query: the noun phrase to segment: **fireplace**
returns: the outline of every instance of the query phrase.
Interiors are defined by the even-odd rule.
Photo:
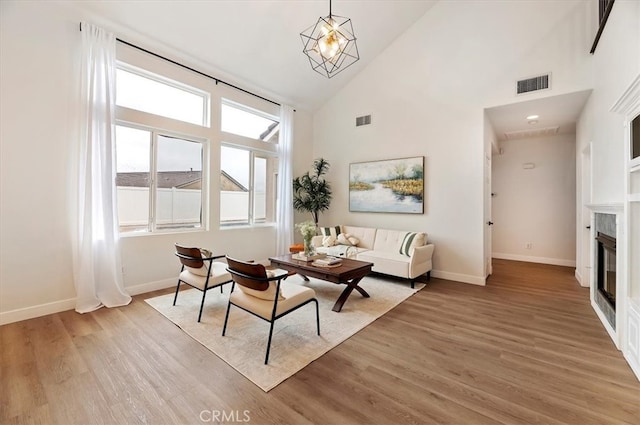
[[[595,220],[594,247],[594,265],[592,301],[596,303],[601,315],[601,320],[606,320],[614,332],[616,331],[617,319],[616,313],[617,283],[616,268],[617,222],[616,215],[612,214],[596,212],[594,216]]]
[[[596,239],[597,243],[597,255],[596,253],[597,264],[596,268],[597,272],[596,278],[598,291],[605,299],[615,313],[616,305],[616,239],[603,233],[598,232]]]

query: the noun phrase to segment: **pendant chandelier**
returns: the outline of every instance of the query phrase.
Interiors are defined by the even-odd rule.
[[[305,30],[300,34],[304,48],[303,52],[308,56],[312,69],[324,76],[330,78],[359,60],[359,55],[351,21],[349,18],[333,15],[329,0],[329,15],[325,17],[320,17],[316,23]]]

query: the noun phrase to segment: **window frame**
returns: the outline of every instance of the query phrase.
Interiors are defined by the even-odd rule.
[[[279,160],[278,139],[272,137],[270,141],[255,139],[221,131],[222,125],[222,102],[280,123],[280,106],[230,86],[218,84],[214,79],[210,79],[157,57],[147,54],[120,42],[116,47],[117,66],[129,71],[138,69],[147,79],[157,75],[162,83],[178,82],[177,87],[181,89],[194,89],[196,93],[206,93],[208,101],[207,107],[209,127],[203,126],[117,105],[115,113],[116,124],[148,130],[155,130],[163,134],[206,143],[203,150],[202,191],[202,215],[200,228],[158,229],[151,231],[119,232],[121,237],[140,237],[174,233],[224,231],[236,228],[275,227],[277,198],[276,177],[278,173],[277,164]],[[269,196],[267,202],[267,223],[262,222],[228,225],[222,225],[221,219],[220,176],[222,172],[220,157],[220,150],[222,144],[254,151],[260,156],[266,156],[271,164],[265,190]],[[153,169],[153,179],[157,177],[157,168]],[[153,204],[151,213],[155,214],[156,204]],[[254,215],[252,203],[250,214]],[[255,166],[252,159],[251,167]]]
[[[233,228],[239,228],[266,226],[275,226],[275,207],[277,200],[277,191],[274,184],[269,182],[269,159],[280,160],[276,150],[269,150],[261,149],[248,145],[222,141],[220,144],[220,152],[224,147],[247,151],[249,153],[248,162],[249,172],[247,189],[249,201],[247,206],[248,212],[247,217],[247,223],[233,223],[225,224],[219,214],[219,227],[221,230]],[[255,158],[261,158],[265,159],[267,163],[266,172],[265,191],[272,199],[271,204],[265,200],[265,221],[256,221],[255,214]],[[274,168],[271,179],[277,179],[278,170]],[[219,209],[222,210],[222,197],[220,197]],[[221,194],[223,187],[218,187],[218,193]],[[220,169],[222,172],[222,155],[220,155],[221,165]],[[238,137],[243,137],[245,136],[234,135]],[[233,133],[223,133],[229,135]],[[274,217],[270,221],[269,217]]]
[[[234,133],[223,131],[222,112],[223,105],[227,105],[270,120],[280,124],[281,119],[272,105],[263,105],[246,96],[231,96],[224,92],[220,96],[217,106],[219,111],[218,115],[220,136],[220,146],[217,152],[221,152],[222,146],[249,151],[249,188],[248,223],[234,223],[226,224],[222,221],[221,214],[218,215],[218,226],[220,230],[255,227],[276,226],[277,191],[274,185],[268,183],[270,178],[275,180],[278,172],[277,168],[272,170],[273,176],[269,177],[269,167],[267,164],[267,173],[265,185],[265,189],[268,196],[265,207],[267,208],[265,221],[255,221],[255,196],[254,177],[255,157],[262,157],[266,159],[268,164],[270,158],[279,161],[278,138],[273,141],[267,141],[256,138],[252,138]],[[223,205],[221,196],[219,196],[219,214]],[[221,154],[220,157],[220,172],[223,168]],[[221,194],[222,189],[218,187],[218,193]],[[271,205],[271,211],[268,210]]]
[[[278,141],[269,141],[242,135],[222,130],[223,121],[222,120],[222,110],[223,106],[228,106],[257,116],[268,120],[276,122],[280,125],[280,117],[274,115],[267,112],[225,97],[220,97],[220,130],[223,135],[231,135],[250,140],[254,140],[259,142],[277,146]]]
[[[121,120],[116,120],[116,126],[126,127],[150,132],[149,167],[149,193],[148,216],[146,230],[123,232],[120,228],[119,216],[118,220],[119,233],[121,237],[140,235],[193,232],[205,231],[208,229],[209,203],[209,170],[208,161],[210,150],[210,144],[208,140],[161,129]],[[200,225],[192,227],[158,228],[157,217],[157,209],[158,187],[157,177],[158,163],[158,140],[159,136],[163,136],[173,138],[177,138],[188,142],[199,143],[201,147],[201,161],[202,168],[201,172],[200,221]],[[116,151],[118,141],[116,139]]]
[[[125,106],[116,105],[117,108],[122,108],[136,111],[170,120],[207,128],[211,128],[211,93],[206,91],[158,74],[131,64],[122,60],[116,60],[116,69],[125,71],[138,76],[176,89],[181,90],[202,98],[203,102],[203,109],[202,124],[198,124],[170,117],[164,115],[160,115],[141,110],[129,108]]]

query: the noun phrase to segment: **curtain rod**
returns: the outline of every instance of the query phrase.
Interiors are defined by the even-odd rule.
[[[207,74],[171,59],[121,39],[116,37],[116,41],[139,50],[148,54],[176,65],[210,79],[214,80],[216,84],[221,83],[225,85],[258,98],[266,101],[278,106],[281,106],[281,104],[237,86],[220,79]],[[82,31],[82,22],[80,22],[80,31]]]

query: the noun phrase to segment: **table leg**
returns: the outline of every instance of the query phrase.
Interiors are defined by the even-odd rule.
[[[369,298],[370,296],[363,288],[358,286],[359,281],[363,278],[357,278],[347,282],[345,282],[347,286],[342,293],[334,305],[331,311],[340,312],[344,304],[351,293],[355,288],[364,298]]]

